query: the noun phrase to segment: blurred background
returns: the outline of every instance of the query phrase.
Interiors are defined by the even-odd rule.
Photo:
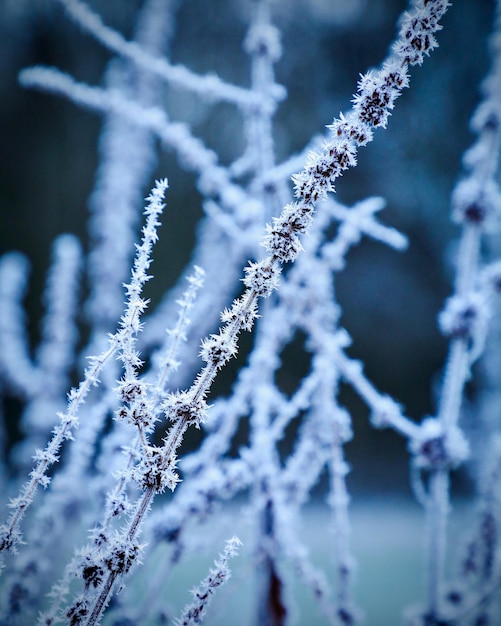
[[[450,221],[449,197],[461,170],[461,155],[474,139],[467,124],[479,97],[479,85],[489,66],[487,39],[493,18],[494,0],[456,0],[443,21],[444,29],[439,35],[440,46],[422,68],[413,68],[411,86],[398,101],[387,131],[377,131],[375,141],[359,153],[359,165],[337,182],[337,198],[348,205],[371,195],[386,197],[387,206],[379,218],[408,235],[411,247],[401,254],[367,240],[349,255],[347,268],[339,277],[336,288],[343,311],[342,322],[354,340],[349,354],[364,361],[367,375],[381,391],[393,395],[415,420],[434,412],[435,390],[446,355],[446,343],[437,331],[436,317],[451,288],[451,261],[457,229]],[[23,89],[17,81],[20,69],[37,64],[54,65],[91,84],[100,84],[111,55],[64,16],[60,8],[48,0],[0,0],[0,254],[13,249],[25,252],[32,264],[30,288],[27,298],[29,333],[36,342],[44,275],[49,265],[51,241],[60,233],[71,232],[87,245],[87,202],[95,181],[101,118],[59,98]],[[396,33],[396,20],[407,4],[402,0],[276,0],[271,4],[275,21],[282,32],[284,53],[276,68],[278,82],[287,87],[288,96],[276,116],[276,153],[279,161],[300,149],[341,111],[348,109],[359,73],[380,63]],[[241,48],[248,21],[250,0],[185,0],[178,3],[171,59],[201,73],[214,71],[227,80],[246,86],[249,81],[249,59]],[[374,432],[367,424],[364,406],[345,389],[342,399],[353,412],[355,437],[347,449],[348,460],[356,470],[349,476],[352,490],[409,495],[405,442],[388,432]],[[195,224],[202,214],[193,176],[181,170],[173,155],[159,151],[155,175],[170,178],[168,229],[163,227],[157,259],[154,301],[172,284],[188,262],[195,235]],[[167,94],[172,117],[192,123],[196,135],[218,152],[224,164],[239,155],[243,140],[239,115],[227,109],[197,104],[174,92]],[[88,3],[127,37],[131,35],[140,0],[93,0]],[[289,355],[285,377],[295,380],[304,369],[300,347]],[[467,493],[470,481],[464,473],[458,486]],[[475,380],[470,390],[474,399]]]

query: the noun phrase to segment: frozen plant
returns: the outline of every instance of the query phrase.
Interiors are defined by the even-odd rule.
[[[238,538],[234,537],[228,540],[224,551],[220,556],[219,560],[215,561],[215,569],[211,569],[210,574],[204,579],[199,587],[192,590],[194,598],[193,602],[185,607],[181,617],[175,622],[179,626],[187,626],[200,624],[215,591],[219,586],[227,582],[231,574],[227,564],[229,558],[236,556],[241,543]]]
[[[360,76],[351,108],[334,119],[323,137],[314,137],[301,153],[279,162],[274,142],[275,118],[286,93],[274,77],[283,49],[270,0],[249,1],[249,23],[243,46],[251,64],[249,87],[239,87],[213,74],[201,75],[168,59],[177,1],[145,0],[129,41],[82,0],[54,0],[52,4],[113,54],[102,86],[90,85],[55,67],[37,66],[22,70],[19,81],[25,87],[51,92],[102,115],[101,160],[90,206],[89,246],[85,260],[74,236],[58,238],[45,294],[46,312],[36,357],[30,355],[21,302],[26,282],[27,262],[18,252],[5,255],[0,264],[2,390],[23,401],[19,428],[24,438],[7,456],[3,476],[17,472],[24,478],[9,485],[11,511],[0,530],[0,548],[5,560],[0,611],[4,623],[85,624],[163,623],[179,613],[163,584],[182,561],[198,552],[204,533],[199,524],[219,513],[225,500],[244,505],[254,531],[251,560],[256,576],[251,619],[262,626],[294,623],[294,581],[310,589],[326,623],[337,625],[359,623],[363,612],[354,589],[355,554],[352,547],[346,445],[353,437],[353,420],[342,399],[342,386],[348,386],[368,405],[372,427],[396,430],[409,444],[412,484],[427,513],[429,549],[424,606],[408,612],[411,622],[428,626],[491,618],[499,576],[492,556],[488,573],[468,593],[450,592],[445,577],[450,474],[466,461],[470,448],[459,418],[472,366],[484,352],[493,301],[500,285],[499,265],[481,261],[480,246],[487,227],[497,221],[499,194],[495,179],[499,149],[495,78],[475,119],[479,141],[465,159],[468,175],[453,195],[454,217],[462,226],[454,291],[439,319],[450,347],[436,415],[413,422],[398,401],[370,382],[361,363],[350,356],[351,337],[343,325],[336,280],[349,262],[348,252],[366,238],[403,252],[407,237],[377,219],[386,202],[379,198],[361,199],[348,208],[333,197],[335,180],[357,164],[358,152],[388,126],[397,100],[410,83],[410,67],[420,65],[438,45],[436,35],[450,3],[445,0],[414,0],[399,21],[398,34],[382,64]],[[204,213],[188,268],[147,317],[150,268],[158,247],[160,221],[168,180],[159,178],[147,198],[140,243],[134,243],[140,195],[154,172],[157,139],[194,176]],[[174,88],[207,107],[234,106],[243,122],[241,152],[227,164],[188,123],[177,121],[162,100]],[[327,475],[334,576],[322,571],[300,535],[299,524],[308,500]],[[241,542],[233,538],[177,623],[199,624],[216,589],[229,577],[227,562]],[[299,334],[304,340],[306,371],[296,385],[284,390],[279,383],[282,354]],[[481,495],[483,520],[497,527],[497,447]],[[217,393],[219,377],[237,360],[238,368],[231,393]],[[204,431],[199,446],[188,454],[178,454],[192,430]],[[149,589],[138,595],[136,581],[144,570]],[[79,328],[78,303],[85,297],[85,324]],[[75,288],[85,267],[89,290]],[[253,341],[242,358],[241,344],[250,331]],[[64,399],[67,384],[76,372],[79,380]],[[290,429],[295,433],[293,446],[283,446]],[[249,430],[244,444],[240,441],[242,424]],[[492,539],[483,552],[497,550]]]

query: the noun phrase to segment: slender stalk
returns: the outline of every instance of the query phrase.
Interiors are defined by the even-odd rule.
[[[94,626],[99,623],[100,618],[104,610],[107,605],[115,583],[120,573],[113,569],[108,575],[102,586],[102,588],[97,597],[88,620],[85,622],[85,626]],[[141,524],[147,511],[151,505],[155,492],[153,487],[145,491],[140,499],[134,515],[127,530],[127,540],[130,545],[134,544],[137,535]]]
[[[433,624],[437,623],[441,614],[441,608],[444,586],[445,559],[447,542],[447,523],[449,508],[449,473],[445,470],[439,470],[430,477],[430,493],[427,512],[429,533],[428,554],[428,562],[429,566],[427,584],[428,608],[428,614]]]
[[[21,489],[20,495],[11,502],[10,506],[15,509],[7,524],[0,529],[0,551],[14,549],[21,540],[19,526],[26,512],[32,503],[39,484],[47,486],[50,480],[46,475],[47,470],[58,460],[59,452],[64,441],[71,438],[72,429],[78,425],[78,412],[92,386],[96,384],[99,373],[111,356],[115,353],[118,341],[116,338],[111,340],[108,350],[95,359],[93,364],[86,372],[85,378],[80,384],[70,395],[70,400],[66,414],[61,415],[61,423],[55,428],[53,437],[45,449],[37,455],[39,461],[30,474],[31,478]]]

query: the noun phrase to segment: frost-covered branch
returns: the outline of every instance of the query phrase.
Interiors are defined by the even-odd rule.
[[[59,460],[59,454],[64,441],[72,438],[74,429],[78,426],[78,412],[92,386],[99,384],[99,373],[107,361],[122,347],[128,344],[128,338],[140,329],[140,315],[147,304],[140,296],[142,288],[149,278],[146,271],[151,261],[149,257],[152,245],[156,239],[157,218],[163,208],[161,201],[167,187],[167,181],[159,181],[148,199],[149,203],[146,210],[147,220],[143,232],[143,243],[138,249],[131,282],[128,288],[128,296],[126,312],[123,317],[120,330],[110,339],[110,344],[105,353],[91,359],[91,364],[86,370],[84,379],[69,395],[68,407],[65,413],[60,415],[60,422],[54,429],[52,438],[45,449],[37,451],[35,458],[36,464],[30,475],[30,479],[23,487],[18,497],[12,500],[9,505],[13,512],[7,523],[1,529],[0,550],[14,550],[21,540],[19,526],[36,493],[39,484],[46,488],[50,481],[47,472],[51,466]],[[131,350],[129,356],[129,363],[137,366],[137,358]]]
[[[185,607],[181,616],[175,620],[176,626],[195,626],[201,623],[207,611],[207,609],[218,587],[227,582],[231,575],[231,571],[228,566],[229,559],[237,555],[239,549],[242,544],[238,537],[234,537],[227,541],[225,548],[216,562],[215,560],[215,566],[210,572],[208,576],[201,582],[200,586],[193,589],[192,594],[194,598],[192,602]]]
[[[481,256],[481,244],[490,223],[499,219],[501,197],[498,184],[495,178],[498,169],[501,134],[499,99],[500,78],[499,47],[497,45],[485,100],[473,115],[473,126],[478,138],[464,156],[465,175],[456,186],[452,196],[453,220],[462,227],[456,259],[454,293],[447,301],[439,319],[440,330],[449,339],[449,350],[436,417],[424,420],[419,434],[412,445],[414,456],[413,463],[419,471],[430,472],[429,493],[426,501],[429,524],[429,569],[426,619],[430,623],[437,624],[444,609],[445,565],[449,508],[450,473],[468,458],[469,446],[459,423],[461,408],[464,402],[465,386],[471,375],[471,366],[483,352],[489,319],[491,315],[490,301],[498,288],[497,281],[486,282]],[[495,42],[499,37],[499,13],[496,26]]]
[[[223,81],[215,74],[205,75],[196,75],[185,67],[173,65],[163,58],[148,53],[143,47],[132,41],[127,41],[120,33],[105,25],[99,15],[92,11],[88,5],[78,0],[55,0],[61,4],[74,21],[108,49],[131,61],[147,72],[155,75],[172,84],[183,88],[212,102],[220,100],[235,104],[244,109],[258,109],[268,104],[267,100],[250,91]],[[284,95],[279,90],[278,95]]]

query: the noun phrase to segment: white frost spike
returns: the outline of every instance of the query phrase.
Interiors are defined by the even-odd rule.
[[[231,571],[228,566],[229,559],[237,555],[242,542],[235,536],[227,541],[224,551],[220,555],[219,560],[215,561],[215,568],[211,569],[209,574],[201,583],[199,587],[193,589],[192,592],[194,599],[192,603],[186,606],[181,617],[175,621],[176,626],[196,626],[200,624],[205,614],[216,589],[226,582],[231,577]]]

